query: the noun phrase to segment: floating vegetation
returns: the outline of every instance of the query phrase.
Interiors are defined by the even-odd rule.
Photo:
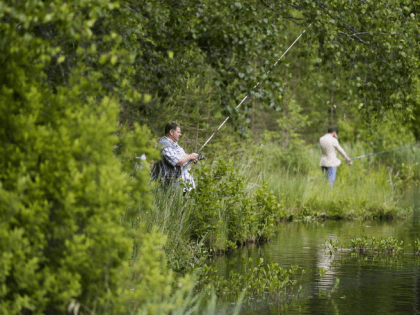
[[[338,252],[338,241],[336,238],[335,240],[331,238],[326,238],[324,244],[326,253],[328,253],[331,255]]]
[[[354,238],[350,240],[350,242],[349,246],[354,250],[356,250],[362,253],[368,249],[369,247],[368,239],[367,236],[365,236],[358,238]]]
[[[365,254],[384,255],[395,256],[404,253],[404,240],[399,240],[391,236],[384,238],[380,238],[363,236],[350,239],[348,246],[339,246],[339,239],[326,238],[324,244],[326,254],[330,255],[350,249],[352,253],[361,254]],[[406,254],[420,255],[420,239],[416,239],[414,242],[414,252],[407,252]],[[409,247],[409,244],[406,245]]]
[[[357,250],[360,254],[367,251],[370,251],[374,253],[390,255],[397,255],[402,251],[404,242],[402,240],[400,241],[395,238],[391,236],[386,238],[381,238],[379,239],[372,236],[370,239],[366,236],[359,238],[355,238],[351,239],[349,245],[353,250]]]
[[[245,297],[250,297],[260,295],[272,295],[276,297],[278,302],[281,298],[285,302],[292,296],[298,296],[303,286],[297,287],[306,271],[298,266],[294,265],[289,268],[282,267],[277,263],[265,263],[261,257],[255,267],[251,258],[243,260],[243,268],[240,272],[230,271],[228,277],[222,277],[218,275],[218,271],[216,267],[207,266],[201,267],[201,271],[199,284],[202,289],[210,292],[214,291],[219,298],[226,301],[231,301],[237,299],[241,293],[245,292]]]

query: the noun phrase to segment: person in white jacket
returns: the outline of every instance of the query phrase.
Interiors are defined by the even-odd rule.
[[[322,156],[320,161],[320,165],[322,168],[322,172],[326,174],[328,180],[332,187],[336,178],[337,167],[341,164],[341,161],[337,158],[336,153],[336,149],[349,163],[351,160],[347,155],[340,145],[337,139],[337,135],[335,127],[330,127],[327,134],[326,134],[320,138],[320,144],[322,152]]]

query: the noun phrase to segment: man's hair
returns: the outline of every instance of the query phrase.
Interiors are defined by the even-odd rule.
[[[176,130],[177,127],[179,127],[181,126],[177,123],[173,121],[172,121],[168,123],[167,124],[165,127],[165,135],[168,135],[171,129],[172,130]]]
[[[336,131],[338,130],[334,127],[329,127],[328,129],[328,133],[338,132]]]

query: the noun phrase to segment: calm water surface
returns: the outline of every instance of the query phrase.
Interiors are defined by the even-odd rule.
[[[261,257],[267,262],[276,262],[285,267],[292,265],[296,265],[309,271],[303,282],[303,296],[297,300],[285,305],[279,305],[275,301],[259,296],[246,300],[242,314],[403,314],[420,314],[420,257],[412,255],[414,240],[420,239],[420,194],[417,187],[408,197],[408,201],[415,206],[413,216],[406,220],[382,221],[333,221],[304,223],[300,222],[283,224],[272,241],[261,246],[247,246],[226,256],[213,259],[212,264],[217,266],[221,274],[227,275],[231,269],[241,272],[242,259],[252,257],[255,261]],[[404,254],[393,257],[384,255],[368,256],[353,255],[348,251],[342,251],[332,256],[326,254],[324,244],[326,238],[338,239],[340,245],[348,245],[350,239],[362,236],[374,236],[378,238],[391,236],[404,241]],[[325,292],[331,291],[337,278],[339,279],[339,285],[330,298],[326,296]],[[321,278],[318,273],[318,266],[329,271]]]

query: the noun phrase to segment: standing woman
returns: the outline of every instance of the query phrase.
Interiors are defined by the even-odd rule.
[[[327,134],[326,134],[320,138],[320,143],[322,154],[320,165],[322,168],[322,172],[326,174],[328,180],[331,186],[335,183],[337,168],[342,162],[337,158],[336,154],[336,150],[349,162],[352,160],[347,156],[345,152],[340,145],[337,138],[336,128],[330,127]]]

